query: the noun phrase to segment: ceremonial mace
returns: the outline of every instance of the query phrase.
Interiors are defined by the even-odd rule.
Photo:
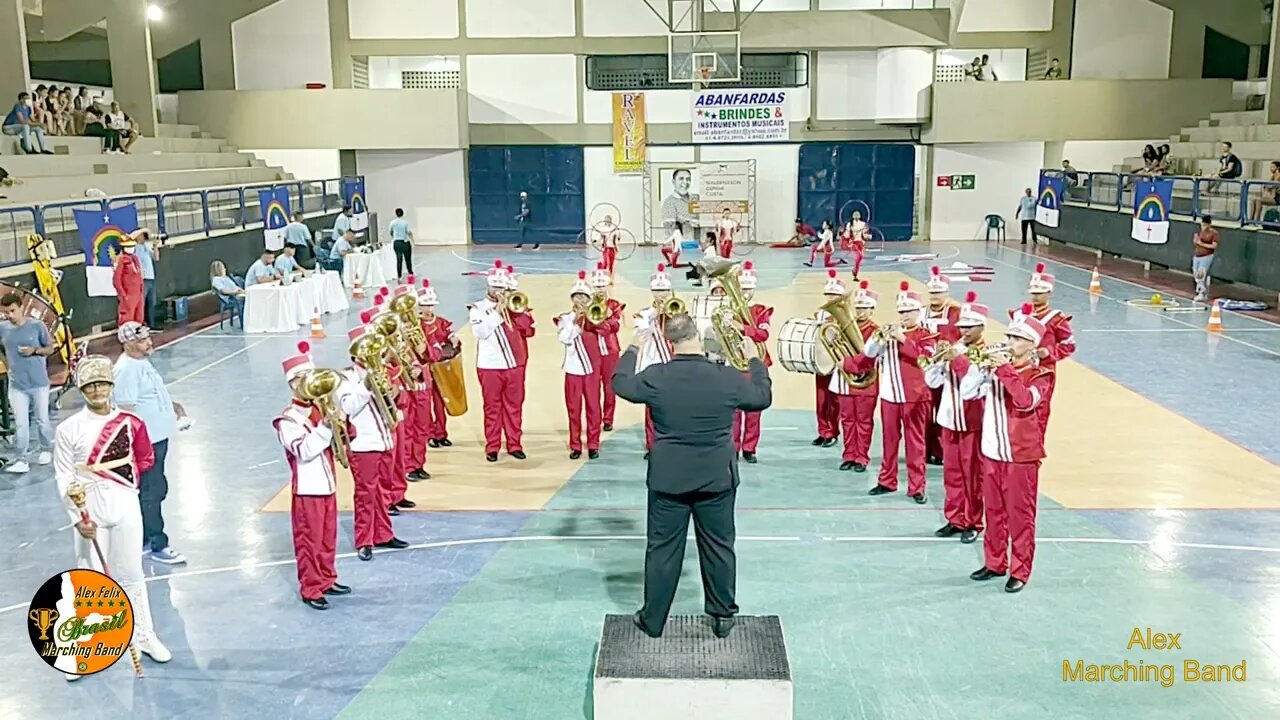
[[[86,494],[84,488],[80,483],[73,481],[68,488],[67,496],[73,503],[79,512],[83,523],[91,524],[92,522],[86,508],[85,498]],[[143,677],[143,671],[138,650],[131,639],[128,649],[133,666],[137,677]],[[91,540],[94,549],[102,567],[103,574],[110,577],[110,571],[95,535]]]

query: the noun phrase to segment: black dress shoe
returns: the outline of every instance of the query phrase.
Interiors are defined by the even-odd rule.
[[[372,559],[372,548],[368,546],[357,548],[357,555],[360,560],[364,561],[368,561]]]
[[[856,463],[850,461],[846,461],[841,463],[839,467],[839,471],[849,471],[855,467]]]
[[[428,448],[439,448],[440,444],[438,440],[434,439],[428,440]]]
[[[960,540],[964,544],[970,544],[976,541],[979,535],[978,531],[974,529],[967,529],[962,531]]]
[[[418,482],[429,479],[431,475],[422,469],[416,469],[408,474],[407,479],[411,482]]]
[[[1016,593],[1021,591],[1025,587],[1026,583],[1023,581],[1012,577],[1006,582],[1005,591],[1008,593]]]
[[[512,457],[518,460],[523,460],[527,459],[527,455],[522,451],[515,451],[510,453]]]
[[[576,460],[581,458],[582,452],[578,450],[574,450],[570,452],[569,457],[572,460]]]
[[[730,633],[736,622],[734,617],[716,617],[712,616],[711,623],[713,634],[718,638],[726,638]]]
[[[989,569],[984,566],[978,570],[970,574],[970,579],[976,581],[985,581],[993,578],[1006,576],[1006,572],[996,572]]]
[[[816,447],[819,446],[823,446],[827,439],[821,436],[817,436],[810,444]]]
[[[489,462],[497,462],[498,458],[498,453],[486,453],[486,460]]]
[[[613,429],[613,425],[610,423],[606,423],[602,425],[602,430],[606,432],[611,432]]]
[[[949,523],[948,523],[935,531],[934,535],[937,537],[946,538],[952,537],[961,532],[961,529]]]
[[[392,505],[388,507],[388,514],[391,516],[398,516],[401,514],[399,509],[396,505]]]
[[[853,465],[854,472],[860,473],[864,473],[868,467],[861,463],[856,463],[856,461]]]
[[[836,443],[836,438],[827,438],[822,442],[822,447],[833,447]]]
[[[408,499],[404,499],[396,503],[396,507],[403,509],[411,509],[416,507],[416,503]]]
[[[742,457],[745,462],[749,464],[756,464],[758,461],[756,454],[752,452],[743,452]]]
[[[329,609],[329,603],[322,597],[315,599],[303,599],[303,603],[316,610],[325,610]]]
[[[940,456],[932,455],[927,457],[926,461],[928,465],[940,466],[943,464],[943,460]]]
[[[588,450],[587,456],[589,460],[599,459],[599,450]]]
[[[382,543],[376,543],[374,547],[389,549],[403,549],[409,546],[409,543],[399,538],[394,537],[391,539]]]
[[[885,486],[878,484],[868,492],[868,495],[875,496],[892,493],[896,491]]]
[[[659,638],[662,633],[654,633],[647,628],[644,623],[639,612],[638,612],[633,615],[633,624],[645,634],[652,638]]]
[[[646,451],[643,457],[643,459],[648,460],[650,457],[650,452],[648,451]]]
[[[346,595],[351,593],[352,591],[351,587],[344,585],[335,582],[330,588],[323,592],[327,595]]]
[[[917,504],[926,504],[927,500],[926,496],[922,493],[918,493],[910,496]]]
[[[453,445],[451,441],[447,438],[441,438],[438,442],[441,447],[450,447]]]

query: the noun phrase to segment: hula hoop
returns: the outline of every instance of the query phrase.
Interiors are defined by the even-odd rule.
[[[603,234],[598,228],[603,222],[579,234],[577,242],[579,246],[581,256],[590,261],[598,260],[602,257],[603,243],[602,239]],[[636,251],[637,243],[634,234],[628,229],[614,225],[618,235],[616,260],[620,261],[628,258]]]
[[[1177,308],[1181,307],[1179,302],[1174,298],[1162,298],[1158,301],[1153,301],[1151,297],[1129,299],[1125,301],[1126,305],[1145,309],[1162,310]]]
[[[848,224],[851,218],[853,210],[862,209],[862,220],[870,226],[871,220],[871,211],[869,205],[863,201],[855,199],[851,199],[842,205],[837,215],[837,220],[841,228]]]
[[[588,240],[588,230],[584,230],[579,233],[575,242],[579,249],[579,254],[585,259],[589,261],[596,261],[600,259],[601,253],[594,243]]]
[[[587,228],[594,228],[604,222],[604,217],[607,215],[611,217],[614,225],[621,226],[623,222],[621,210],[614,204],[606,202],[596,203],[588,214],[587,223]]]

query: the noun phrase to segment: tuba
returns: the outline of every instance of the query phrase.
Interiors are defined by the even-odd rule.
[[[725,293],[725,304],[711,317],[711,324],[721,343],[726,362],[737,370],[744,371],[748,368],[748,362],[742,351],[743,344],[748,341],[740,331],[733,327],[731,320],[736,320],[744,326],[754,324],[750,309],[738,279],[739,265],[733,264],[714,268],[707,276],[714,280],[718,280]],[[757,355],[763,359],[767,353],[764,343],[757,343]]]
[[[417,310],[418,302],[413,293],[402,293],[390,301],[389,308],[399,319],[404,338],[418,358],[426,358],[428,354],[426,337],[422,329],[421,318]]]
[[[347,420],[340,408],[337,397],[337,391],[342,381],[341,375],[336,371],[329,369],[313,369],[302,374],[296,387],[294,394],[298,399],[312,404],[319,409],[332,432],[331,448],[335,459],[344,467],[349,468],[348,452],[350,445],[350,440],[347,430]]]
[[[372,331],[385,338],[387,348],[390,352],[392,364],[399,365],[404,386],[408,391],[416,391],[422,389],[420,381],[413,377],[415,366],[413,358],[413,351],[407,338],[406,328],[396,313],[388,311],[379,314],[374,317],[371,324]]]
[[[843,370],[843,359],[864,353],[864,343],[861,330],[850,308],[850,300],[853,294],[846,294],[823,305],[821,309],[829,315],[831,320],[823,323],[818,332],[819,341],[836,364],[836,371],[841,373],[851,387],[859,389],[869,387],[877,381],[877,373],[875,369],[861,375],[850,375]]]
[[[379,333],[368,333],[349,345],[349,354],[367,369],[366,386],[372,395],[375,408],[389,429],[394,429],[399,423],[398,413],[395,404],[395,391],[384,365],[383,356],[387,346],[387,339]]]

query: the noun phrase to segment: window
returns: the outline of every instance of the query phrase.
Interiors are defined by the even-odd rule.
[[[668,58],[665,54],[649,55],[626,55],[588,56],[586,60],[586,82],[588,89],[600,91],[666,90],[688,89],[691,83],[673,83],[669,81]],[[716,88],[778,88],[801,87],[808,85],[808,56],[803,53],[744,53],[741,57],[741,81],[730,83],[713,83]]]

